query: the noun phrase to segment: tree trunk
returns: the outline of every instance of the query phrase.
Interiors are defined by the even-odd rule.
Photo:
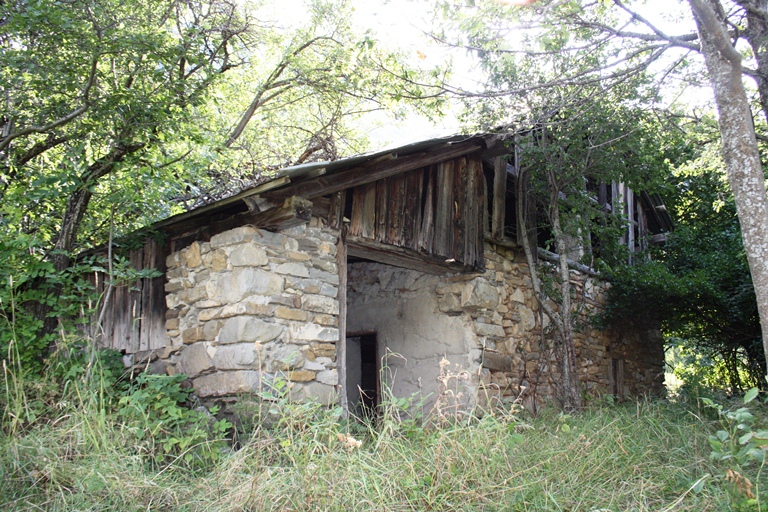
[[[768,2],[764,0],[736,0],[736,3],[744,9],[747,20],[744,36],[748,42],[753,52],[757,66],[756,72],[753,76],[757,84],[760,104],[764,116],[768,121]]]
[[[562,375],[561,392],[561,399],[565,410],[581,410],[581,397],[579,392],[572,324],[570,273],[568,262],[568,240],[562,229],[559,204],[560,198],[560,189],[554,172],[550,169],[547,173],[547,179],[549,191],[549,215],[556,247],[559,255],[559,272],[561,280],[561,294],[560,309],[562,354],[561,371]]]
[[[701,43],[701,50],[704,55],[718,110],[724,160],[730,184],[733,191],[745,249],[755,290],[761,326],[764,355],[768,363],[768,201],[766,197],[765,178],[761,165],[750,108],[742,81],[741,55],[731,44],[725,25],[716,13],[722,12],[718,0],[688,0],[695,17]]]
[[[528,224],[526,218],[528,208],[525,203],[528,192],[524,187],[526,170],[521,167],[517,181],[516,208],[517,212],[518,232],[522,234],[519,238],[523,247],[535,296],[540,306],[557,328],[557,336],[562,349],[562,357],[560,362],[561,380],[558,389],[563,407],[569,411],[579,410],[581,406],[581,398],[578,386],[578,376],[576,370],[570,306],[570,285],[568,263],[565,253],[561,253],[559,260],[561,277],[565,275],[562,288],[563,298],[560,305],[560,311],[556,311],[550,306],[548,298],[542,289],[528,233]],[[553,226],[558,225],[556,229],[560,232],[559,206],[556,202],[552,207],[555,216],[552,220]],[[559,251],[565,247],[565,239],[561,236],[556,236],[556,243]],[[550,190],[550,201],[553,196],[557,201],[559,194]]]

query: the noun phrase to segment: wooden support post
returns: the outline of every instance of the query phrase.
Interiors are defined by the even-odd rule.
[[[492,228],[491,235],[493,239],[499,240],[503,240],[505,235],[505,213],[506,191],[507,176],[506,167],[507,163],[505,157],[497,157],[494,162],[493,202],[492,206],[493,210],[492,215]]]
[[[328,219],[328,226],[339,231],[342,225],[345,206],[346,191],[340,191],[332,194],[329,208]]]
[[[344,418],[348,417],[348,392],[346,384],[346,375],[347,371],[346,364],[347,360],[346,353],[347,282],[347,259],[346,228],[342,227],[337,245],[337,264],[339,276],[339,281],[337,297],[339,304],[339,309],[338,326],[339,338],[336,348],[339,388],[339,397],[342,408],[342,413]]]

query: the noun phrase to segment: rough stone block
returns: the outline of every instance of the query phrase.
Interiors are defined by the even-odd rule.
[[[333,369],[334,370],[326,370],[318,372],[316,376],[316,380],[321,383],[330,385],[334,386],[338,384],[338,375],[337,370]]]
[[[177,372],[186,374],[191,377],[196,376],[212,367],[212,362],[208,354],[204,343],[194,343],[184,349],[181,353],[177,368]]]
[[[208,288],[209,297],[219,299],[229,303],[236,303],[248,296],[256,294],[263,295],[271,295],[280,293],[283,288],[283,278],[271,272],[251,267],[238,267],[230,273],[219,278],[215,286]]]
[[[300,346],[292,344],[280,344],[270,356],[272,369],[278,371],[284,371],[293,370],[304,365],[306,370],[305,359]]]
[[[327,357],[331,358],[336,356],[336,348],[335,344],[323,343],[312,344],[311,349],[312,352],[317,358],[322,357]]]
[[[497,288],[493,286],[484,279],[478,278],[467,285],[462,292],[461,303],[462,307],[467,309],[472,308],[478,308],[495,309],[499,304],[499,294]]]
[[[314,316],[313,321],[314,323],[325,326],[338,327],[338,321],[337,317],[332,315],[319,314]]]
[[[172,293],[177,292],[184,289],[184,288],[179,280],[174,280],[167,282],[164,286],[164,290],[168,293]]]
[[[278,274],[307,278],[309,277],[309,271],[305,265],[301,263],[293,262],[286,263],[282,263],[275,268],[275,272]]]
[[[291,330],[292,337],[297,340],[310,341],[336,342],[339,338],[339,331],[335,328],[322,326],[309,323],[294,326]]]
[[[191,269],[193,269],[201,266],[202,264],[200,245],[198,242],[193,242],[189,247],[182,251],[184,257],[186,261],[186,266]]]
[[[204,339],[203,331],[201,327],[196,327],[185,329],[182,333],[182,339],[185,344],[190,344]]]
[[[302,279],[288,276],[290,277],[286,277],[286,288],[289,288],[310,294],[319,294],[323,283],[316,279]]]
[[[205,267],[213,271],[218,272],[225,271],[228,267],[228,262],[226,252],[220,248],[204,255],[202,259]]]
[[[259,234],[259,230],[252,226],[242,226],[213,236],[210,241],[210,245],[213,249],[241,243],[253,240],[255,235]]]
[[[302,252],[292,251],[286,251],[285,256],[289,259],[296,261],[310,261],[313,257],[310,255]]]
[[[251,393],[258,392],[261,384],[261,372],[252,370],[240,370],[238,371],[225,371],[199,377],[193,380],[193,386],[197,395],[202,398],[208,397],[232,395],[242,393]]]
[[[230,255],[230,263],[234,266],[262,266],[267,264],[268,260],[265,249],[254,244],[253,242],[249,244],[241,244],[233,249]]]
[[[321,372],[327,369],[325,365],[316,361],[305,361],[302,368],[306,370]]]
[[[206,322],[203,326],[203,339],[210,341],[215,340],[220,331],[222,327],[223,322],[218,320],[214,320]]]
[[[218,318],[221,311],[221,308],[211,308],[209,309],[205,309],[201,311],[198,316],[198,322],[206,322],[215,318]]]
[[[525,296],[523,292],[520,288],[518,288],[510,295],[509,300],[512,301],[520,303],[525,303]]]
[[[338,294],[338,287],[327,283],[322,283],[321,288],[319,293],[322,295],[327,296],[332,298],[336,298]]]
[[[303,322],[309,320],[310,313],[302,310],[290,308],[285,306],[276,306],[274,312],[274,316],[281,319],[290,320],[302,321]]]
[[[296,382],[307,382],[311,381],[315,379],[316,373],[311,371],[305,370],[292,370],[288,375],[289,380]]]
[[[254,343],[238,343],[236,344],[220,346],[216,348],[213,358],[213,365],[219,370],[252,369],[258,369],[258,359],[257,348]]]
[[[274,312],[274,307],[266,304],[267,299],[259,296],[250,296],[245,299],[245,301],[234,304],[228,305],[222,308],[218,316],[220,318],[229,318],[234,316],[253,315],[272,317]],[[261,303],[263,299],[264,303]]]
[[[483,323],[475,323],[475,330],[477,335],[482,336],[501,337],[505,336],[504,328],[499,325]]]
[[[305,295],[302,300],[302,310],[310,311],[332,315],[339,315],[339,302],[332,298],[320,295]]]
[[[536,317],[532,310],[522,304],[517,307],[517,312],[519,313],[521,320],[522,326],[524,331],[530,331],[535,327],[536,323]]]
[[[309,271],[309,277],[314,279],[318,279],[324,282],[334,285],[339,285],[339,278],[338,274],[312,268]]]
[[[281,335],[284,329],[282,325],[265,321],[255,317],[233,317],[226,320],[218,336],[218,342],[224,344],[243,342],[266,342],[274,339]]]
[[[303,385],[301,391],[305,399],[312,400],[325,405],[332,405],[338,403],[338,394],[335,387],[315,381]]]

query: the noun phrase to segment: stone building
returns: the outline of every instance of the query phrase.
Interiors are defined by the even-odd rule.
[[[204,400],[229,400],[238,395],[267,389],[276,379],[286,380],[291,397],[341,404],[352,409],[377,404],[386,388],[396,396],[422,396],[427,410],[435,403],[464,409],[493,400],[522,398],[531,404],[554,393],[558,377],[549,319],[535,301],[523,252],[510,235],[514,221],[507,184],[515,182],[515,163],[505,156],[508,150],[494,137],[464,136],[427,141],[364,156],[286,168],[272,179],[229,198],[157,223],[143,246],[129,255],[136,266],[157,268],[163,275],[116,291],[107,322],[105,344],[125,352],[127,362],[147,361],[155,371],[187,374],[198,396]],[[575,338],[580,385],[589,395],[661,393],[663,389],[663,351],[658,331],[646,326],[628,326],[620,330],[600,331],[588,320],[603,307],[607,283],[579,269],[571,271],[580,322]],[[633,245],[660,238],[671,226],[657,198],[607,184],[611,204],[622,202],[630,212]]]

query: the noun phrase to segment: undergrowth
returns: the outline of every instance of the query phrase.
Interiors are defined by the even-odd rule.
[[[145,375],[129,382],[102,369],[111,382],[84,386],[71,379],[66,387],[28,382],[19,392],[6,372],[0,457],[0,510],[355,510],[655,511],[762,510],[767,502],[762,459],[735,461],[709,443],[728,432],[730,446],[738,455],[745,430],[726,413],[746,406],[709,406],[702,402],[641,401],[619,404],[600,402],[571,417],[551,408],[531,417],[517,409],[425,426],[407,420],[395,401],[388,402],[375,423],[342,420],[338,409],[311,403],[293,404],[280,394],[253,398],[251,403],[263,410],[237,434],[237,444],[231,444],[232,424],[190,404],[180,378]],[[751,450],[767,422],[761,405],[750,404]],[[35,414],[17,414],[34,403]],[[23,404],[13,406],[20,393],[26,397]]]

